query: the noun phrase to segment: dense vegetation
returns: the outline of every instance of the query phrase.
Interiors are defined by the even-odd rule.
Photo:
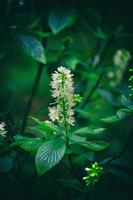
[[[128,24],[128,18],[120,13],[120,18],[116,15],[110,17],[106,10],[107,4],[100,4],[96,1],[84,4],[68,2],[60,2],[52,1],[48,2],[31,0],[2,0],[0,6],[0,80],[1,86],[0,97],[0,188],[2,200],[17,199],[50,200],[88,200],[125,200],[132,199],[133,173],[132,145],[133,127],[133,97],[132,38],[133,36]]]

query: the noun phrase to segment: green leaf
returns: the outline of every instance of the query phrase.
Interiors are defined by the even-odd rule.
[[[56,130],[56,127],[51,123],[53,122],[47,121],[43,121],[35,117],[28,117],[31,119],[36,123],[37,123],[37,124],[41,130],[43,130],[47,132],[51,132]]]
[[[98,89],[98,91],[103,98],[104,98],[109,102],[114,105],[118,105],[117,99],[109,92],[105,90],[101,89]]]
[[[86,137],[78,136],[79,135],[72,134],[70,138],[70,144],[73,144],[77,142],[81,142],[86,141]]]
[[[84,109],[79,109],[77,108],[76,110],[79,115],[80,116],[87,119],[90,117],[89,112],[82,110]]]
[[[101,121],[105,122],[106,123],[112,123],[117,122],[125,118],[132,113],[131,112],[129,109],[119,109],[116,114],[117,115],[111,116],[109,116],[101,119]]]
[[[16,141],[13,145],[17,145],[18,146],[24,150],[28,152],[32,152],[37,151],[40,146],[44,143],[44,142],[45,141],[40,138],[32,138],[24,137]]]
[[[89,26],[89,29],[93,36],[97,37],[96,38],[104,40],[108,38],[108,35],[104,32],[100,26],[94,25],[96,26],[91,27],[93,26]]]
[[[94,155],[95,153],[91,151],[87,152],[89,151],[85,152],[79,152],[75,157],[74,159],[73,157],[73,160],[74,164],[78,164],[78,165],[82,166],[84,162],[93,162],[94,160]]]
[[[27,127],[29,131],[35,134],[36,134],[37,137],[39,137],[47,139],[47,132],[46,132],[40,128],[41,127],[36,125],[34,126],[29,126]]]
[[[106,128],[93,128],[89,127],[85,127],[80,129],[79,129],[74,132],[74,134],[85,135],[94,135],[102,133],[105,129]]]
[[[121,120],[121,118],[119,116],[115,115],[113,116],[109,116],[101,119],[101,121],[102,121],[106,123],[113,123]]]
[[[8,172],[12,169],[13,165],[13,159],[11,157],[7,156],[4,156],[0,157],[0,172],[5,172],[3,173]]]
[[[66,150],[66,144],[64,140],[60,139],[55,139],[57,140],[53,140],[45,142],[39,149],[36,155],[35,162],[36,162],[36,166],[38,174],[41,175],[43,174],[60,162],[60,161],[64,155]]]
[[[54,9],[50,12],[50,14],[48,20],[49,25],[52,30],[53,33],[56,34],[68,26],[69,26],[73,19],[74,19],[75,15],[75,9],[70,8],[66,8],[58,7]]]
[[[95,151],[101,151],[106,149],[109,145],[109,143],[104,141],[86,141],[78,144],[81,145],[85,147],[90,150]]]
[[[79,63],[79,59],[75,56],[73,56],[73,55],[65,59],[64,64],[65,66],[69,66],[72,70],[75,70],[78,63]]]
[[[17,33],[16,36],[17,40],[19,43],[21,47],[25,52],[27,54],[31,57],[37,61],[38,61],[44,64],[46,63],[46,61],[44,49],[40,41],[35,38],[31,36],[19,33]]]
[[[133,111],[133,104],[130,99],[126,98],[123,94],[121,97],[121,101],[124,106]]]
[[[107,39],[107,35],[105,33],[101,28],[102,27],[97,27],[95,31],[93,31],[93,33],[97,38],[102,39]]]
[[[130,115],[131,114],[131,110],[127,109],[119,109],[117,112],[118,117],[122,119],[123,119]]]
[[[119,158],[115,160],[114,159],[111,163],[111,166],[115,168],[116,167],[118,169],[122,169],[129,172],[130,171],[132,171],[133,174],[133,172],[132,163],[127,160],[123,158]]]

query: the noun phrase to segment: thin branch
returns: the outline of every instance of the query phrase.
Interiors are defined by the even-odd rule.
[[[40,63],[38,67],[37,76],[36,74],[35,83],[34,81],[32,92],[29,100],[24,114],[22,123],[20,133],[23,134],[24,134],[26,127],[29,113],[30,113],[32,106],[34,98],[36,94],[39,83],[41,78],[42,72],[44,67],[42,63]]]
[[[84,108],[87,103],[89,102],[93,95],[95,91],[98,87],[101,82],[102,79],[104,74],[104,71],[102,71],[99,76],[99,77],[94,85],[91,90],[84,102],[81,104],[80,108]]]
[[[100,60],[99,61],[95,67],[96,70],[99,66],[100,66],[102,62],[104,62],[106,56],[109,49],[111,45],[115,40],[116,39],[116,35],[114,34],[112,34],[108,39],[104,48],[100,56]]]
[[[95,70],[100,66],[102,62],[104,62],[106,55],[111,44],[112,44],[116,37],[115,34],[112,34],[107,41],[105,47],[100,56],[100,60],[97,64],[96,66],[95,64],[95,69],[93,70]],[[104,74],[104,71],[102,71],[99,76],[99,77],[96,82],[92,88],[90,92],[83,103],[81,104],[80,108],[84,108],[87,103],[89,102],[93,95],[95,91],[98,87],[101,82],[102,79]]]

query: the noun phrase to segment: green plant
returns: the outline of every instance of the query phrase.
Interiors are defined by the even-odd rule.
[[[3,0],[0,6],[0,59],[1,69],[0,78],[1,82],[0,101],[0,177],[0,188],[4,191],[3,187],[5,180],[7,184],[6,189],[11,193],[6,193],[3,199],[22,199],[26,198],[31,199],[46,199],[71,200],[76,199],[81,200],[92,199],[115,199],[111,195],[116,191],[116,199],[124,199],[118,196],[119,184],[122,192],[126,189],[125,183],[130,187],[132,183],[132,171],[128,162],[131,158],[132,152],[131,146],[132,136],[132,119],[133,113],[132,90],[132,75],[128,75],[128,66],[132,61],[132,47],[125,45],[127,40],[132,40],[132,35],[124,32],[129,29],[124,29],[123,21],[118,24],[116,19],[113,24],[106,22],[106,16],[101,16],[97,10],[89,7],[71,7],[67,1],[65,5],[56,6],[51,3],[50,8],[45,1],[35,1]],[[53,99],[50,104],[50,91]],[[118,182],[116,188],[113,181]],[[108,193],[106,197],[106,190],[108,187]],[[52,79],[50,86],[49,85],[50,79]],[[62,67],[57,68],[57,66],[66,66]],[[129,82],[126,81],[129,76]],[[126,50],[130,48],[130,52]]]
[[[70,70],[59,66],[58,71],[56,71],[52,76],[51,86],[52,88],[52,95],[55,100],[56,101],[51,104],[55,106],[49,108],[49,114],[51,121],[42,121],[34,117],[29,117],[37,124],[28,128],[35,131],[35,137],[20,137],[20,139],[16,138],[16,140],[13,146],[16,145],[25,150],[31,152],[37,151],[35,161],[36,159],[36,167],[39,175],[42,175],[61,161],[63,157],[68,157],[70,167],[70,171],[74,169],[72,158],[73,154],[77,154],[77,157],[80,156],[80,152],[83,147],[85,153],[92,151],[100,151],[106,149],[108,146],[108,142],[102,141],[93,141],[89,140],[89,135],[99,135],[106,129],[102,128],[96,128],[86,127],[78,129],[72,128],[70,127],[75,125],[74,112],[74,108],[73,108],[76,104],[77,100],[79,101],[80,97],[76,95],[76,98],[75,98],[73,82],[73,78]],[[38,133],[41,133],[41,137],[39,137]],[[77,148],[77,150],[74,149]]]

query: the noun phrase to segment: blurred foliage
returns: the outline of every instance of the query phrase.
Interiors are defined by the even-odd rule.
[[[132,145],[133,119],[132,84],[132,60],[133,50],[132,46],[133,34],[131,23],[129,19],[133,17],[130,2],[125,3],[118,1],[90,1],[86,2],[76,1],[68,1],[16,0],[1,0],[0,5],[0,81],[1,85],[0,96],[0,120],[6,122],[8,133],[8,138],[0,138],[0,189],[3,200],[16,199],[54,199],[84,200],[88,199],[93,200],[104,200],[118,199],[125,200],[132,199],[133,173]],[[54,128],[43,121],[48,119],[48,108],[50,101],[50,86],[51,74],[57,67],[62,65],[71,69],[74,75],[76,92],[82,96],[82,101],[76,108],[76,115],[77,120],[76,125],[72,130],[71,147],[67,153],[71,155],[74,167],[70,172],[70,165],[66,157],[59,163],[54,160],[58,165],[51,169],[54,165],[45,169],[38,168],[38,172],[42,174],[47,171],[42,177],[37,176],[34,159],[37,151],[41,153],[41,145],[47,153],[47,144],[53,147],[59,146],[57,153],[59,157],[62,157],[66,147],[56,140],[51,145],[49,138]],[[85,174],[85,167],[90,167],[96,159],[103,168],[103,173],[94,187],[87,187],[82,179]],[[28,114],[33,115],[32,120],[28,118],[28,125],[24,136],[20,135],[21,126],[30,97],[32,102],[30,109]],[[118,66],[114,60],[119,62],[117,55],[123,64]],[[110,144],[106,151],[98,151],[103,150],[109,145],[102,141],[108,141]],[[34,92],[35,80],[38,80],[35,94]],[[38,152],[36,159],[41,156]],[[90,143],[87,141],[95,141],[95,143]],[[119,57],[118,52],[122,52]],[[40,69],[40,77],[38,75]]]

